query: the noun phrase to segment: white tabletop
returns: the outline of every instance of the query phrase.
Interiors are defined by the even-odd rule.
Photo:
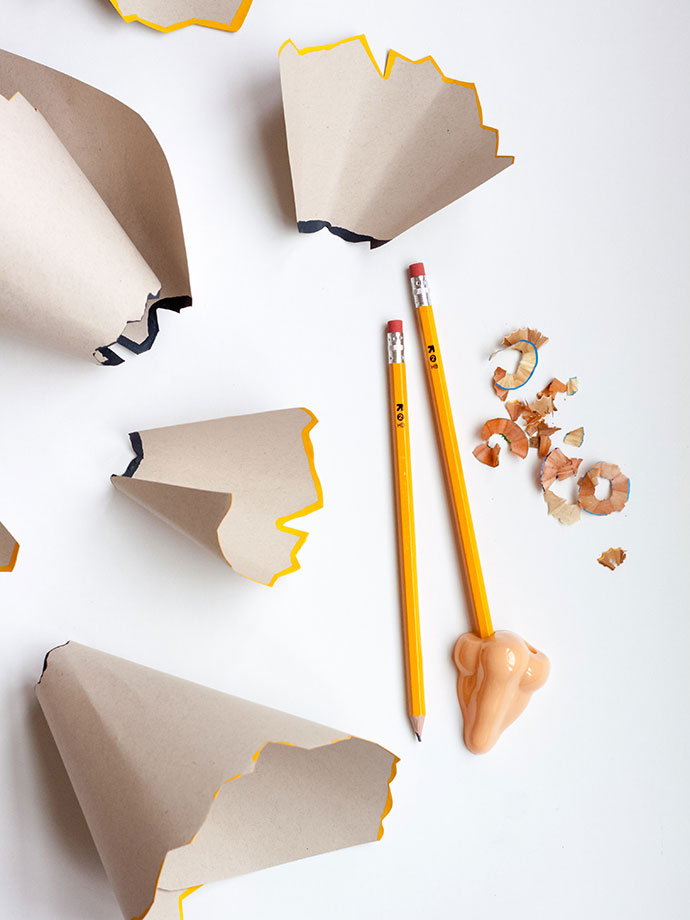
[[[191,310],[161,316],[162,333],[152,352],[106,369],[0,337],[0,518],[22,543],[15,573],[0,576],[2,636],[1,826],[3,913],[32,920],[116,920],[119,911],[33,692],[45,651],[69,638],[378,741],[402,757],[382,841],[205,887],[186,901],[185,919],[442,917],[515,918],[684,918],[690,894],[688,864],[688,512],[686,343],[688,339],[688,15],[682,0],[626,4],[368,0],[257,0],[237,35],[196,27],[165,35],[121,21],[107,0],[4,0],[0,21],[4,48],[65,71],[121,99],[144,116],[167,153],[179,196],[195,300]],[[381,63],[389,46],[414,59],[432,53],[448,76],[477,83],[486,122],[500,129],[500,152],[517,156],[514,167],[379,250],[295,231],[276,54],[288,36],[301,47],[335,41],[364,31]],[[313,438],[326,507],[302,521],[311,534],[300,555],[302,569],[270,589],[248,582],[113,490],[108,477],[129,463],[129,430],[304,404],[320,417]],[[469,625],[413,326],[405,267],[418,259],[427,263],[494,623],[523,635],[551,657],[552,677],[491,753],[477,758],[463,748],[451,648]],[[549,335],[534,382],[578,375],[581,389],[557,415],[564,430],[584,425],[583,461],[613,460],[632,478],[631,500],[623,513],[565,528],[547,516],[536,480],[537,462],[502,454],[499,469],[484,468],[471,455],[482,422],[503,412],[491,389],[488,355],[503,334],[526,323]],[[400,317],[408,322],[408,367],[428,716],[422,745],[414,741],[404,711],[383,339],[384,321]],[[595,562],[603,549],[621,545],[630,557],[612,573]]]

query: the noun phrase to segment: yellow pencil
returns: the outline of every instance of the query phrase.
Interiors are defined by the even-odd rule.
[[[404,650],[406,670],[408,714],[416,737],[420,742],[425,716],[424,685],[419,614],[411,462],[407,394],[402,321],[395,320],[388,323],[387,330],[391,425],[394,459],[399,562],[403,623]]]
[[[493,635],[493,630],[463,472],[433,313],[429,295],[429,289],[423,263],[417,263],[410,266],[409,273],[423,345],[428,384],[433,406],[438,438],[443,460],[449,490],[452,498],[453,516],[471,597],[478,633],[483,639]]]

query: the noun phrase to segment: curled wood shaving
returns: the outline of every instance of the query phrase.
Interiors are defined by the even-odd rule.
[[[479,461],[491,466],[498,466],[499,445],[489,449],[487,443],[492,436],[497,434],[502,436],[508,443],[512,452],[524,459],[528,452],[528,443],[526,435],[517,424],[507,418],[496,418],[486,422],[482,428],[480,436],[485,443],[477,447],[473,452]]]
[[[504,337],[501,344],[504,348],[509,348],[517,342],[526,340],[532,343],[537,350],[549,340],[548,337],[542,335],[538,330],[524,327],[514,331]]]
[[[498,350],[511,349],[518,351],[521,355],[518,365],[514,373],[507,373],[503,368],[497,368],[493,377],[494,389],[500,397],[499,389],[510,390],[524,386],[531,377],[538,362],[538,349],[549,340],[537,330],[525,327],[514,331],[504,337]],[[490,357],[494,357],[496,351]]]
[[[474,456],[481,462],[491,467],[497,467],[499,464],[500,445],[495,445],[491,447],[483,443],[476,447],[473,451]]]
[[[579,386],[577,377],[571,377],[568,381],[566,391],[566,395],[572,395],[578,391]]]
[[[577,503],[586,511],[593,514],[604,515],[621,511],[627,502],[630,489],[630,482],[617,465],[605,462],[595,464],[579,481],[580,490]],[[608,498],[603,500],[596,499],[595,489],[600,479],[608,479],[611,485],[611,492]]]
[[[543,462],[540,474],[541,486],[546,492],[557,481],[562,481],[576,475],[579,467],[582,461],[581,458],[569,458],[559,448],[555,448],[548,455]]]
[[[599,556],[596,562],[606,567],[612,571],[623,563],[627,556],[627,552],[620,547],[616,548],[611,547]]]

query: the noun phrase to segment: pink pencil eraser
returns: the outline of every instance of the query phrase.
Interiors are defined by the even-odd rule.
[[[403,324],[401,320],[390,320],[387,325],[387,333],[403,333]]]
[[[419,263],[415,263],[409,266],[409,277],[412,278],[426,275],[424,264],[420,262]]]

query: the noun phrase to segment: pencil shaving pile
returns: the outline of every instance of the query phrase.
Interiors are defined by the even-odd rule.
[[[483,441],[472,452],[479,461],[490,467],[498,467],[501,444],[490,440],[499,434],[512,453],[524,460],[533,448],[541,460],[540,481],[548,513],[561,523],[571,525],[581,520],[581,510],[601,516],[622,510],[629,498],[630,481],[615,464],[600,462],[591,467],[577,482],[579,488],[577,500],[570,503],[552,490],[554,484],[577,476],[583,458],[571,458],[552,444],[552,438],[561,428],[552,424],[558,398],[567,398],[578,392],[578,377],[571,377],[565,383],[556,378],[536,394],[534,400],[507,399],[511,392],[525,386],[537,368],[540,349],[549,339],[536,329],[523,327],[504,337],[499,348],[490,358],[504,350],[516,350],[520,356],[515,372],[511,373],[497,366],[492,378],[493,391],[503,403],[509,418],[492,418],[483,425],[480,436]],[[584,426],[567,432],[563,437],[563,444],[579,448],[584,440]],[[610,495],[605,499],[599,499],[594,492],[600,479],[610,483]]]

